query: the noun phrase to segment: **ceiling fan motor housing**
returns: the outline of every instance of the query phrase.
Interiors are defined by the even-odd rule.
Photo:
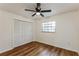
[[[41,8],[36,8],[36,12],[40,12],[41,10]]]

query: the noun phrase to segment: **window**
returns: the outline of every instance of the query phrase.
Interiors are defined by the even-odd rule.
[[[56,22],[54,21],[50,21],[52,22],[46,22],[42,23],[42,31],[45,32],[55,32],[56,28]]]

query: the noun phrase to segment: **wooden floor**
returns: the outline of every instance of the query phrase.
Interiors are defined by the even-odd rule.
[[[45,44],[37,42],[33,42],[26,44],[15,48],[12,50],[5,52],[1,54],[0,55],[1,56],[77,56],[79,55],[75,52],[67,50],[60,48],[52,46]]]

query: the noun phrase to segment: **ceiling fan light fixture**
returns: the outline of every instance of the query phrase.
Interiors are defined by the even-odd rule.
[[[38,16],[41,14],[38,12],[35,14]]]
[[[36,5],[35,10],[25,9],[25,11],[30,11],[35,13],[31,16],[36,16],[34,15],[39,16],[39,15],[43,17],[44,17],[43,13],[47,12],[51,12],[51,10],[47,9],[49,10],[41,10],[41,3],[37,3],[37,7]]]

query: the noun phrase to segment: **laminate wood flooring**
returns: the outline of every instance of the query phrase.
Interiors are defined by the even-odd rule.
[[[0,54],[0,56],[78,56],[78,53],[73,51],[71,51],[61,48],[53,46],[48,45],[43,43],[37,42],[31,42],[27,44],[25,44],[23,45],[15,48],[6,52]]]

